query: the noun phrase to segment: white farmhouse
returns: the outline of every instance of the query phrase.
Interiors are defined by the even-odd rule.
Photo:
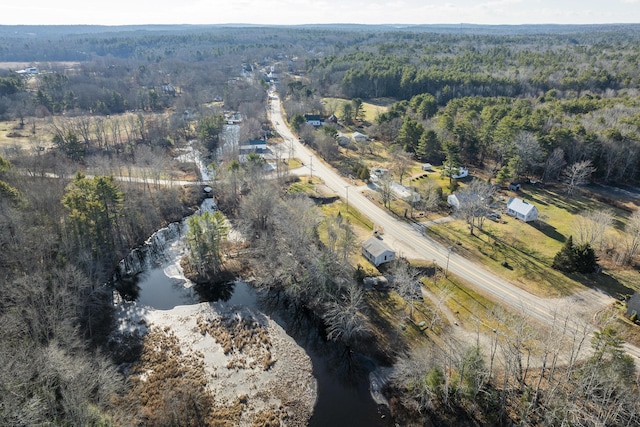
[[[362,255],[376,267],[384,263],[392,261],[395,259],[395,252],[390,248],[381,240],[375,237],[371,237],[362,244]]]
[[[306,114],[304,114],[304,118],[307,124],[315,127],[319,127],[324,125],[325,123],[323,119],[320,115]]]
[[[521,220],[525,222],[533,221],[537,219],[539,214],[538,209],[533,205],[521,199],[517,198],[510,198],[507,204],[507,214]]]
[[[356,142],[360,143],[361,142],[366,142],[368,138],[367,135],[361,133],[356,131],[352,133],[352,139]]]
[[[476,193],[468,193],[462,192],[460,193],[456,193],[450,194],[447,198],[447,202],[452,208],[459,209],[461,205],[467,203],[474,198],[478,198]]]
[[[466,178],[469,174],[469,169],[461,166],[456,170],[455,168],[451,170],[451,177],[455,179]],[[450,170],[450,166],[444,166],[444,171],[447,172]]]

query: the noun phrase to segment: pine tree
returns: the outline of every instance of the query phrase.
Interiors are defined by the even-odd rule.
[[[594,272],[597,266],[597,258],[593,249],[588,243],[575,246],[571,235],[560,251],[555,255],[552,266],[555,269],[568,273],[578,272],[585,274]]]
[[[553,268],[561,271],[569,273],[575,271],[575,248],[572,236],[570,236],[567,240],[560,251],[555,255],[552,265]]]
[[[585,274],[594,272],[597,266],[597,258],[593,249],[588,242],[583,244],[577,245],[574,250],[575,254],[574,264],[575,262],[575,270],[580,273],[584,273]]]

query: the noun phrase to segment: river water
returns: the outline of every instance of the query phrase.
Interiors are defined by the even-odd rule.
[[[320,324],[304,313],[290,313],[261,302],[270,299],[264,296],[259,297],[251,285],[243,282],[236,282],[214,288],[194,286],[184,278],[179,262],[184,250],[184,233],[187,227],[186,218],[179,223],[171,224],[155,233],[143,246],[133,251],[120,263],[116,287],[125,299],[136,300],[138,304],[160,310],[168,310],[180,305],[188,305],[208,301],[225,301],[233,305],[257,306],[268,312],[307,353],[313,363],[313,374],[317,381],[318,398],[309,425],[313,427],[385,427],[393,425],[386,406],[375,403],[370,390],[370,372],[375,366],[363,357],[346,353],[344,348],[324,340]],[[225,130],[225,143],[233,143],[237,138],[237,126],[227,126]],[[193,158],[202,170],[203,181],[208,181],[208,174],[203,162],[199,159],[198,152],[194,151]],[[200,211],[216,209],[212,199],[205,199]]]
[[[149,239],[145,247],[137,249],[121,264],[122,273],[129,272],[128,278],[118,281],[117,287],[126,299],[136,300],[138,304],[160,310],[168,310],[180,305],[196,304],[205,301],[224,301],[233,305],[257,306],[274,318],[305,351],[312,360],[313,374],[317,381],[317,401],[309,425],[315,427],[384,427],[393,425],[385,407],[375,403],[370,392],[369,371],[373,366],[361,357],[346,354],[343,348],[323,339],[320,325],[304,313],[287,313],[264,302],[268,297],[258,295],[251,285],[243,282],[236,282],[214,288],[198,288],[183,278],[179,268],[179,259],[183,251],[182,234],[187,226],[181,225],[161,230]]]

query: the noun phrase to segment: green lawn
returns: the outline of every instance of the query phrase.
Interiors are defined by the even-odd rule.
[[[467,225],[461,220],[435,226],[429,230],[435,237],[448,243],[459,242],[456,246],[457,251],[477,260],[513,283],[538,295],[553,297],[569,295],[582,289],[584,285],[598,287],[614,295],[628,292],[629,285],[640,278],[637,272],[622,274],[609,273],[597,275],[566,275],[550,268],[553,258],[573,231],[576,215],[588,209],[601,209],[610,207],[596,200],[580,195],[569,198],[557,188],[538,188],[527,185],[522,192],[503,192],[500,203],[503,219],[502,224],[486,220],[482,231],[477,231],[475,236],[470,235]],[[530,223],[524,223],[503,214],[507,199],[514,195],[536,205],[540,213],[540,220]],[[628,213],[621,210],[613,210],[617,221],[624,221]],[[617,230],[610,230],[612,239],[620,238]]]
[[[393,102],[392,100],[384,100],[380,102],[376,101],[375,103],[365,101],[363,102],[364,120],[370,123],[373,123],[378,115],[387,111]],[[323,98],[323,103],[339,117],[341,116],[342,106],[344,104],[352,101],[347,99],[337,98]]]

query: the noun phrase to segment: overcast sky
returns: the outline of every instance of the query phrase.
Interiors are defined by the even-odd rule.
[[[234,23],[269,24],[349,23],[372,24],[426,24],[449,23],[499,24],[535,24],[548,23],[571,24],[610,23],[640,23],[640,0],[444,0],[438,1],[424,0],[247,0],[29,0],[0,0],[0,25],[27,24],[92,24],[115,25],[142,24],[211,24]]]

